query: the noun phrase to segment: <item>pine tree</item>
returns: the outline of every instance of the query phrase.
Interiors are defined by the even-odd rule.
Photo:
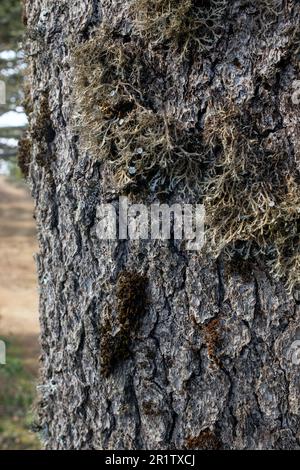
[[[26,145],[31,148],[26,161],[35,199],[40,248],[38,256],[42,357],[39,414],[41,434],[48,449],[299,449],[299,362],[297,358],[299,315],[299,107],[294,95],[299,78],[299,3],[291,0],[214,0],[207,2],[160,0],[45,2],[26,0],[30,81],[30,128]],[[98,207],[105,202],[117,205],[120,194],[147,206],[152,202],[204,204],[207,211],[207,246],[201,251],[189,251],[179,241],[102,241],[97,237]]]

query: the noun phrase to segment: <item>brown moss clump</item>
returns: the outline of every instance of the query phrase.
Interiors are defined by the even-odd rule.
[[[243,114],[233,105],[229,105],[215,109],[208,115],[206,122],[205,133],[208,144],[214,147],[218,157],[214,172],[207,186],[206,206],[209,229],[207,234],[210,246],[217,257],[223,251],[230,260],[239,247],[243,247],[242,256],[247,259],[254,255],[266,254],[273,271],[280,277],[284,277],[291,291],[299,282],[300,241],[299,236],[300,206],[300,176],[294,158],[283,139],[276,141],[262,137],[256,128],[256,118],[254,109],[243,109]]]
[[[136,335],[139,323],[146,311],[147,305],[147,278],[135,272],[124,271],[118,277],[116,290],[117,304],[117,321],[114,326],[111,318],[107,318],[101,330],[101,342],[100,346],[101,352],[101,372],[107,377],[121,361],[128,359],[131,355],[130,346]]]
[[[207,345],[208,355],[210,359],[215,365],[220,366],[220,361],[218,357],[217,356],[217,350],[220,344],[220,322],[218,318],[215,318],[210,321],[206,326],[205,324],[204,330],[205,340]]]
[[[108,377],[119,363],[124,361],[130,357],[129,344],[130,340],[122,329],[116,333],[114,333],[114,328],[111,319],[106,319],[106,320],[101,328],[101,338],[100,342],[101,358],[101,371],[104,377]]]
[[[184,55],[187,51],[209,51],[214,47],[224,31],[224,19],[228,4],[227,0],[135,0],[133,3],[133,11],[135,30],[144,38],[149,42],[155,45],[162,45],[169,44]]]
[[[203,173],[208,158],[207,151],[204,147],[200,133],[194,129],[190,129],[166,113],[157,113],[155,102],[159,101],[158,97],[161,92],[149,78],[149,65],[141,47],[124,38],[106,26],[102,26],[92,39],[76,48],[74,62],[76,76],[74,90],[74,96],[77,112],[76,126],[80,132],[82,149],[89,151],[94,157],[107,165],[118,189],[122,191],[128,187],[143,191],[146,189],[155,193],[172,191],[179,185],[185,193],[192,187],[195,192],[203,180]]]
[[[23,175],[26,179],[29,175],[29,169],[31,160],[32,144],[31,138],[27,132],[26,131],[20,140],[18,146],[18,152],[17,156],[19,168],[20,168]]]
[[[116,293],[117,299],[117,307],[119,323],[123,329],[128,330],[131,328],[135,329],[138,322],[144,313],[146,308],[146,293],[145,295],[147,281],[145,277],[136,272],[124,271],[118,277]]]
[[[31,120],[30,127],[30,133],[33,140],[38,146],[38,150],[36,154],[36,163],[41,167],[50,170],[51,159],[53,159],[53,153],[50,147],[55,138],[55,132],[52,121],[51,116],[51,112],[49,106],[49,98],[47,93],[43,93],[41,97],[38,110],[33,120]]]
[[[221,440],[217,437],[215,433],[214,433],[208,429],[204,429],[198,436],[193,436],[188,438],[185,445],[187,449],[196,450],[221,450],[223,446]]]
[[[48,94],[44,93],[41,97],[39,106],[39,110],[37,115],[35,124],[32,128],[32,137],[39,143],[52,143],[55,137],[55,132],[53,128],[51,117],[51,112],[49,106],[49,101]]]

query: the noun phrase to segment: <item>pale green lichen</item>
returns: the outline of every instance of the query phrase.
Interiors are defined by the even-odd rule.
[[[136,191],[149,190],[156,193],[172,191],[181,184],[182,191],[187,192],[192,188],[201,192],[200,186],[203,181],[203,174],[208,158],[209,150],[203,146],[202,136],[198,130],[191,129],[165,112],[157,112],[151,104],[151,90],[146,90],[141,78],[148,71],[143,52],[137,44],[130,42],[124,42],[124,38],[112,31],[106,26],[102,26],[89,41],[77,47],[74,57],[75,72],[74,97],[77,112],[76,125],[80,132],[82,148],[107,165],[118,189],[123,190],[127,187],[134,187]]]
[[[197,51],[208,51],[212,49],[220,38],[225,27],[224,18],[228,4],[228,0],[139,0],[135,0],[132,7],[134,22],[134,30],[148,42],[157,45],[169,44],[183,55],[189,51],[194,53]]]
[[[208,182],[205,202],[209,228],[207,236],[216,257],[222,252],[231,258],[239,246],[243,248],[243,258],[248,259],[254,252],[266,254],[274,273],[286,279],[289,291],[300,284],[300,176],[293,158],[289,153],[285,141],[270,148],[267,141],[259,137],[253,126],[253,117],[251,111],[244,107],[243,112],[231,103],[214,109],[207,117],[205,131],[207,144],[217,148],[218,158],[214,173]]]

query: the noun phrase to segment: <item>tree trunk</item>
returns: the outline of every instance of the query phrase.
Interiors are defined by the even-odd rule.
[[[122,155],[117,157],[122,135],[110,133],[111,159],[105,143],[96,140],[106,123],[118,118],[127,123],[134,107],[153,114],[155,123],[168,122],[172,140],[168,156],[181,138],[180,159],[184,152],[193,162],[192,176],[177,167],[178,160],[164,166],[159,159],[153,171],[160,175],[159,192],[169,183],[163,202],[205,202],[210,218],[223,237],[214,207],[217,199],[210,199],[205,184],[212,177],[212,192],[220,184],[219,177],[226,167],[225,161],[237,141],[239,150],[235,157],[244,158],[243,150],[248,144],[254,158],[262,146],[280,150],[289,161],[288,172],[297,186],[300,180],[293,176],[300,169],[297,82],[299,78],[299,3],[294,0],[186,2],[200,17],[208,9],[210,18],[195,31],[202,34],[201,41],[189,34],[193,25],[186,11],[162,21],[164,0],[158,17],[142,2],[110,0],[60,0],[25,0],[24,18],[27,28],[28,75],[31,109],[28,139],[32,148],[28,167],[35,201],[40,250],[37,259],[39,279],[42,362],[39,409],[41,435],[47,449],[300,449],[299,348],[299,306],[295,288],[298,267],[290,264],[287,272],[271,271],[275,264],[266,250],[252,251],[247,258],[236,251],[236,245],[248,246],[250,235],[232,238],[235,254],[228,255],[225,249],[189,251],[178,241],[99,240],[97,209],[102,202],[116,203],[120,195],[129,194],[131,200],[150,204],[156,197],[153,172],[142,168],[142,181],[127,174]],[[125,104],[105,102],[114,95],[107,92],[117,73],[121,74]],[[155,124],[147,124],[148,135],[136,118],[134,129],[140,129],[146,144]],[[210,161],[201,165],[193,160],[194,147]],[[153,133],[154,159],[166,144],[156,144],[160,136]],[[170,172],[174,167],[183,181],[177,185],[170,182]],[[132,143],[129,126],[124,132],[124,141]],[[130,58],[121,59],[115,51],[126,50]],[[254,243],[261,246],[259,236],[265,229],[255,232]],[[267,242],[278,248],[276,241],[268,231]],[[239,123],[244,120],[241,139],[237,136]],[[237,187],[238,178],[229,180],[230,188]],[[280,178],[275,162],[270,171]],[[246,196],[237,201],[242,207],[247,201]],[[253,182],[248,194],[256,190]],[[262,169],[257,180],[265,177]]]

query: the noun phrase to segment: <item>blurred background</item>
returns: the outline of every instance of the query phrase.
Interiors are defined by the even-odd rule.
[[[17,153],[18,141],[26,128],[27,120],[22,105],[23,96],[22,91],[23,78],[26,68],[22,47],[23,29],[21,0],[0,0],[0,83],[5,83],[6,91],[6,103],[0,105],[0,339],[6,343],[6,365],[0,365],[0,450],[39,449],[40,445],[37,437],[33,432],[34,426],[35,390],[38,377],[39,335],[37,286],[35,264],[33,256],[37,249],[33,216],[33,205],[28,188],[17,165]]]

